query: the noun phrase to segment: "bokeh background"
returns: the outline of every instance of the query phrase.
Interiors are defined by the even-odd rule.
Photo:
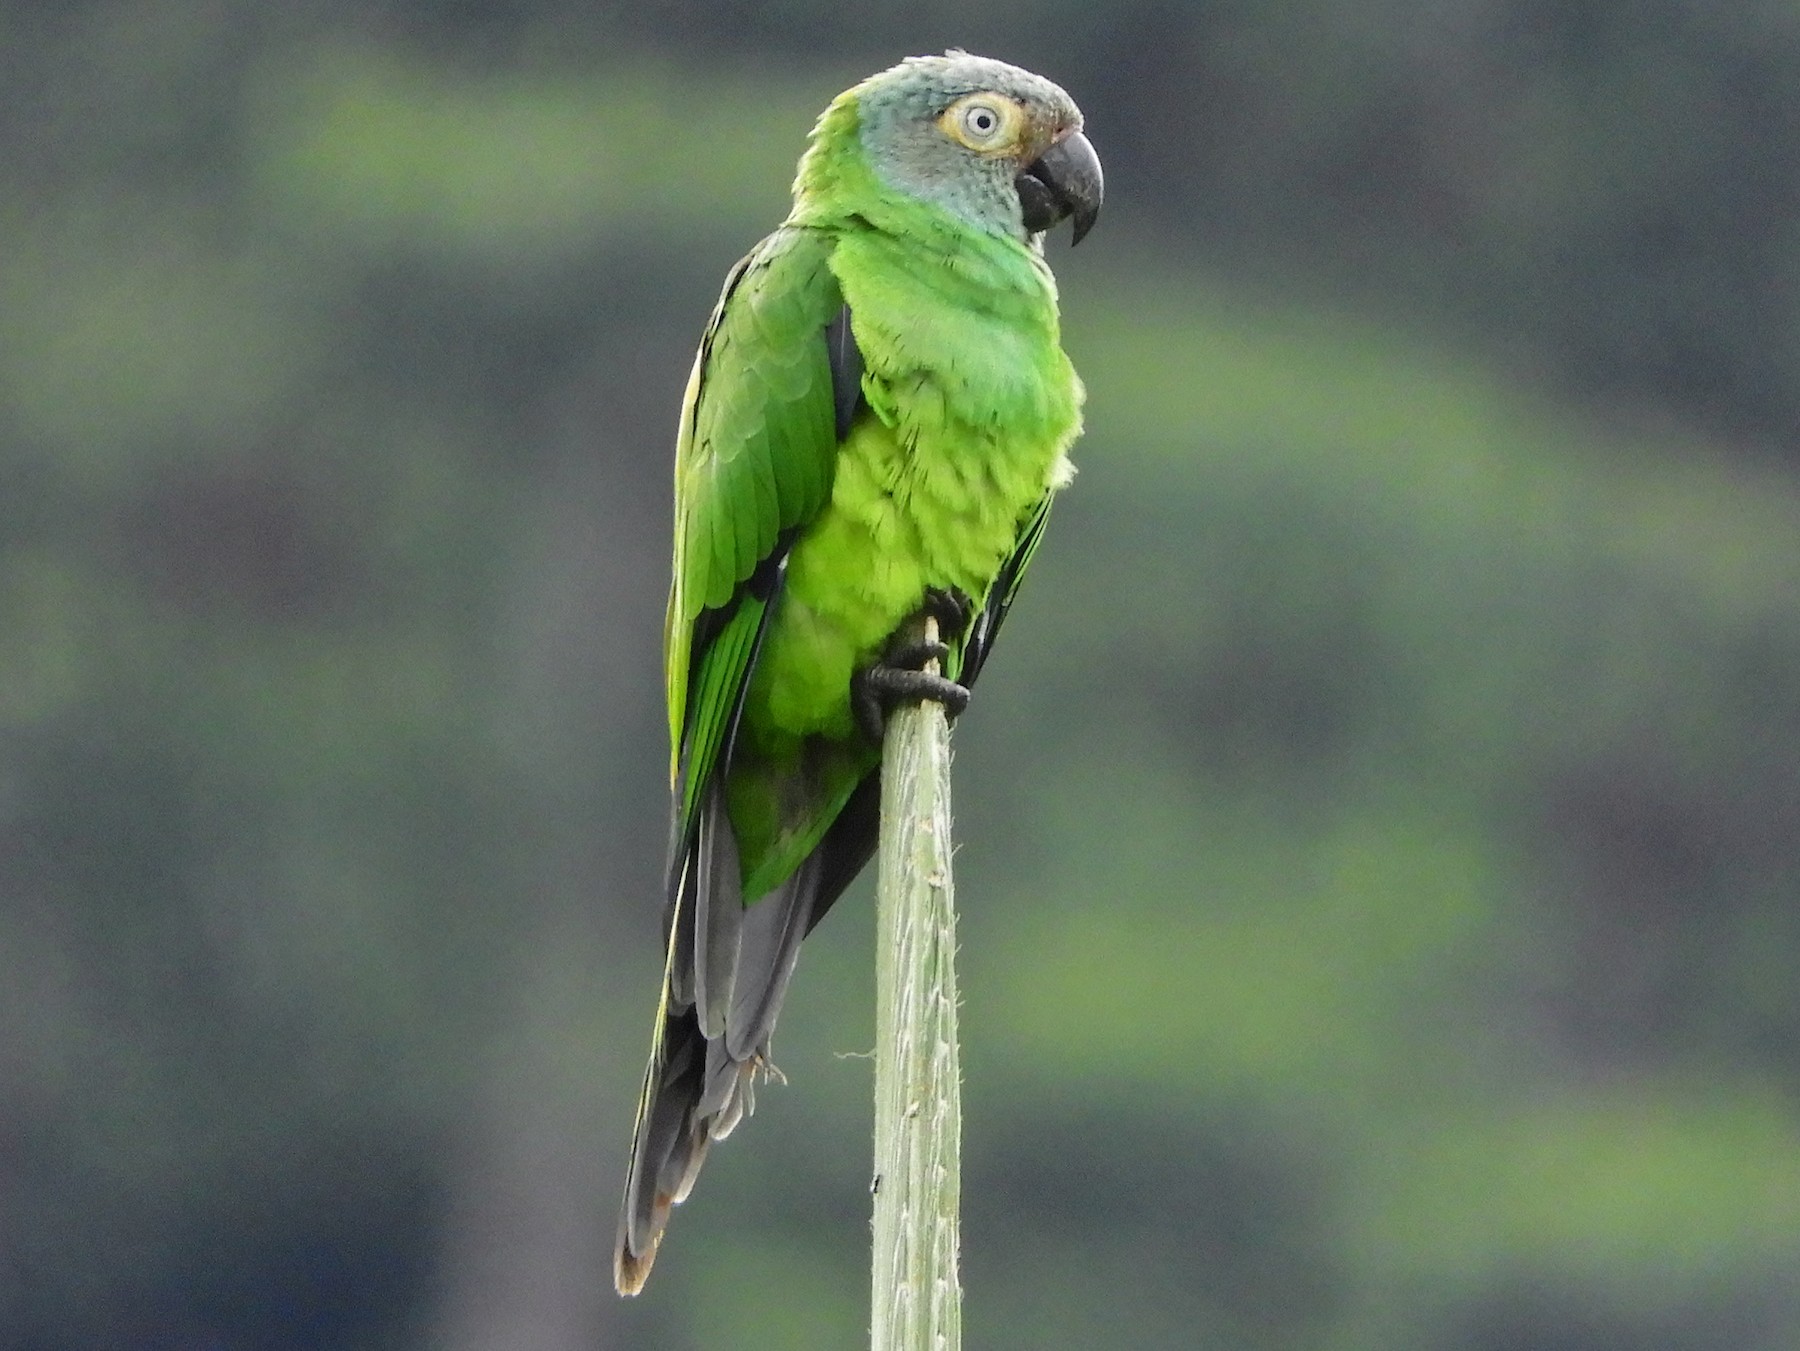
[[[864,1341],[873,940],[866,881],[810,941],[776,1047],[789,1081],[712,1161],[640,1301],[609,1291],[614,1210],[654,993],[665,805],[659,660],[673,419],[694,343],[727,266],[780,217],[805,130],[833,92],[906,53],[960,45],[1036,67],[1077,95],[1110,176],[1106,217],[1077,253],[1055,240],[1068,344],[1091,389],[1081,467],[957,741],[966,1075],[965,1275],[970,1346],[1346,1351],[1763,1351],[1800,1334],[1800,9],[1774,0],[1285,0],[700,4],[695,0],[16,0],[0,7],[0,1347],[7,1351],[856,1347]]]

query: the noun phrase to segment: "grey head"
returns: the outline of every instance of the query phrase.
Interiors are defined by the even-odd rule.
[[[954,50],[939,56],[913,57],[864,81],[855,89],[863,147],[873,168],[889,186],[935,204],[979,229],[1023,240],[1071,216],[1077,243],[1098,214],[1103,188],[1099,159],[1082,132],[1083,116],[1071,97],[1057,84],[1014,65]]]

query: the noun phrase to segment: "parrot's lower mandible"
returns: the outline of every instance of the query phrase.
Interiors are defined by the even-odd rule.
[[[1082,386],[1061,346],[1056,288],[1039,236],[1067,217],[1079,242],[1101,207],[1102,173],[1076,105],[1057,84],[1002,62],[955,51],[906,60],[839,95],[820,117],[798,169],[792,214],[731,271],[700,346],[681,410],[676,453],[674,566],[665,632],[673,805],[662,994],[636,1125],[615,1260],[617,1289],[636,1294],[648,1275],[672,1206],[686,1197],[709,1148],[746,1116],[802,939],[871,857],[876,841],[882,719],[892,699],[930,697],[960,712],[1040,539],[1054,493],[1073,475],[1066,453],[1081,427]],[[942,643],[917,642],[915,622],[925,612],[938,618]]]

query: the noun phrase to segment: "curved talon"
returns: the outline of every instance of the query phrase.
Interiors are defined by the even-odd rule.
[[[943,704],[948,715],[953,716],[965,710],[971,697],[968,689],[945,677],[929,672],[876,666],[869,671],[871,682],[881,692],[896,700],[929,700]]]
[[[922,611],[938,621],[941,635],[953,641],[964,633],[973,617],[975,608],[969,597],[957,588],[926,587]]]
[[[877,744],[884,738],[888,712],[896,702],[931,700],[942,705],[951,720],[966,709],[970,697],[968,688],[938,673],[923,669],[930,663],[944,663],[953,653],[948,641],[919,639],[917,617],[891,636],[885,657],[853,676],[850,694],[851,710],[858,727]],[[959,589],[926,588],[920,613],[938,620],[940,639],[957,640],[973,619],[973,606]]]
[[[932,661],[943,662],[950,654],[950,648],[944,642],[920,640],[909,643],[894,650],[879,664],[879,668],[887,668],[912,672],[921,672],[927,663]]]
[[[943,706],[947,717],[953,719],[967,709],[971,691],[953,680],[932,672],[878,663],[859,673],[852,682],[852,711],[860,728],[873,740],[879,742],[884,738],[887,717],[892,705],[898,702],[931,700]]]
[[[880,692],[869,678],[870,672],[866,670],[855,674],[851,684],[851,710],[858,727],[870,741],[880,745],[884,740],[887,711]]]

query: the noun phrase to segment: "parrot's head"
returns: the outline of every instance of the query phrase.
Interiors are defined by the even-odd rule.
[[[1083,116],[1071,97],[1055,83],[1015,66],[954,50],[941,56],[913,57],[862,82],[842,98],[855,101],[857,132],[870,166],[890,187],[933,203],[983,229],[1024,239],[1072,217],[1074,242],[1078,243],[1095,222],[1103,196],[1102,170],[1094,148],[1082,132]]]

